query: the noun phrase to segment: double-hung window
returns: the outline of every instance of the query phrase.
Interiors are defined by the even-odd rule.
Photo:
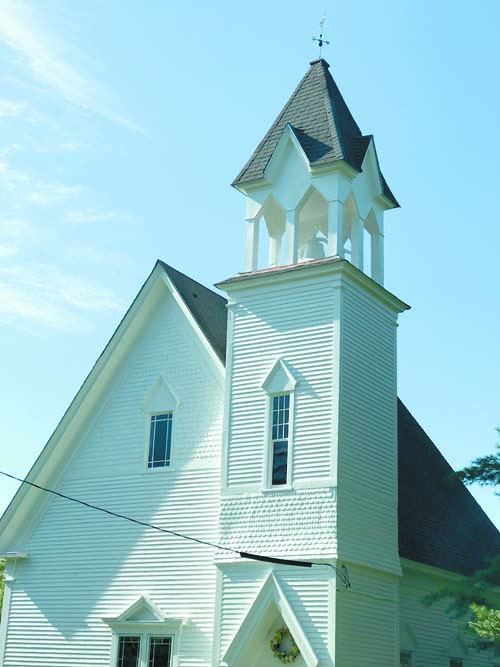
[[[143,635],[127,636],[123,635],[118,637],[118,651],[116,667],[171,667],[172,647],[172,636],[157,636]]]
[[[148,468],[161,468],[168,467],[170,463],[172,436],[172,430],[173,412],[166,412],[161,414],[152,415],[150,422],[148,461]]]
[[[271,465],[270,478],[271,486],[276,486],[287,485],[289,478],[289,458],[290,414],[290,392],[271,396],[271,457]]]

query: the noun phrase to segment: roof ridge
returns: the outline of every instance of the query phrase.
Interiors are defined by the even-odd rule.
[[[217,292],[207,286],[170,265],[163,260],[157,258],[156,264],[160,264],[166,271],[173,271],[183,277],[196,284],[205,290],[218,297],[223,301],[227,303],[227,299]]]

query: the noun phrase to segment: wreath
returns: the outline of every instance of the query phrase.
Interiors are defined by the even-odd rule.
[[[286,664],[294,662],[300,654],[300,651],[287,627],[279,628],[270,642],[271,651],[275,657],[283,663]],[[292,645],[290,650],[283,650],[282,647],[283,642],[286,638],[290,639]]]

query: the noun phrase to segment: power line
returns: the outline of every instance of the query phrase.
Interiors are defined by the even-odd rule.
[[[337,574],[346,588],[350,588],[350,583],[347,569],[344,564],[341,569],[329,563],[315,563],[311,561],[304,561],[285,559],[241,551],[230,547],[224,546],[205,540],[181,533],[146,522],[134,518],[87,502],[67,495],[18,477],[9,473],[0,470],[0,474],[11,479],[38,489],[47,493],[51,494],[94,510],[102,512],[114,517],[126,520],[135,524],[139,525],[186,540],[239,555],[240,557],[259,561],[299,567],[327,566],[333,569]]]

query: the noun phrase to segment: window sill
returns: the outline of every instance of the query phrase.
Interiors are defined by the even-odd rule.
[[[268,494],[275,493],[288,492],[293,491],[293,486],[291,485],[280,485],[278,486],[277,486],[261,488],[260,492],[265,495]]]
[[[175,471],[175,468],[171,466],[162,466],[164,467],[147,468],[145,469],[144,474],[150,475],[151,474],[165,473],[171,471]]]

